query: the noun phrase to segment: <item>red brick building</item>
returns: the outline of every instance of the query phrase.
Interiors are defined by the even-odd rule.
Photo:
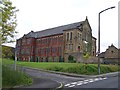
[[[96,37],[95,39],[92,35],[92,30],[88,21],[87,16],[85,20],[86,21],[83,21],[66,25],[61,26],[44,30],[36,32],[34,32],[32,31],[25,35],[21,38],[17,40],[16,46],[17,54],[17,59],[20,60],[42,62],[49,62],[47,61],[56,62],[67,61],[69,55],[73,55],[77,60],[79,56],[80,58],[81,56],[85,50],[89,50],[86,52],[88,52],[93,56],[97,55],[96,54]],[[88,42],[88,45],[86,45],[85,46],[84,41]]]

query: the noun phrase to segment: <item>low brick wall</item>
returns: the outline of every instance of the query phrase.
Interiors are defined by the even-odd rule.
[[[89,57],[89,59],[82,58],[84,59],[80,62],[85,63],[98,63],[98,58],[96,57]]]

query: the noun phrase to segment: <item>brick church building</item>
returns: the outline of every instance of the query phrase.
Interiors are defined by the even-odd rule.
[[[33,31],[30,32],[17,40],[16,47],[16,55],[18,60],[28,61],[41,62],[60,62],[64,61],[67,62],[68,60],[69,55],[75,56],[73,57],[78,61],[80,61],[82,58],[84,52],[88,52],[91,56],[96,56],[96,38],[92,36],[92,30],[88,21],[87,16],[86,19],[83,21],[70,24],[66,25],[60,26],[57,27],[44,30],[35,32]]]

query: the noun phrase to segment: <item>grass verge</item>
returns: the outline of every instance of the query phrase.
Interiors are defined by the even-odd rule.
[[[61,62],[63,63],[57,62],[23,62],[17,61],[17,65],[25,66],[35,68],[49,70],[63,72],[71,73],[80,74],[93,75],[97,75],[98,73],[98,68],[97,64],[89,64],[75,63],[69,63]],[[101,74],[112,72],[120,71],[120,66],[116,65],[107,65],[101,64],[100,69],[101,67]],[[8,62],[13,63],[13,60],[9,60],[8,59],[7,64]]]
[[[13,70],[12,68],[8,67],[8,64],[12,64],[13,62],[13,61],[5,59],[3,59],[8,61],[3,61],[2,70],[2,88],[11,88],[15,86],[24,85],[31,85],[32,83],[32,79],[26,74],[22,72],[17,70]]]

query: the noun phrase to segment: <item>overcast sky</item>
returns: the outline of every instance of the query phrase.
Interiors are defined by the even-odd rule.
[[[19,32],[16,38],[17,39],[21,37],[25,34],[26,34],[32,30],[34,31],[38,31],[62,25],[64,25],[81,21],[85,20],[86,16],[88,17],[89,22],[92,29],[92,33],[94,37],[98,38],[98,13],[103,10],[112,6],[115,6],[116,8],[108,10],[105,12],[101,13],[101,52],[106,50],[112,43],[117,47],[118,47],[118,1],[120,0],[10,0],[12,1],[14,6],[16,6],[19,11],[17,14],[17,20],[18,26],[17,24],[16,30]],[[7,45],[14,46],[15,46],[15,42],[14,44],[9,44]]]

